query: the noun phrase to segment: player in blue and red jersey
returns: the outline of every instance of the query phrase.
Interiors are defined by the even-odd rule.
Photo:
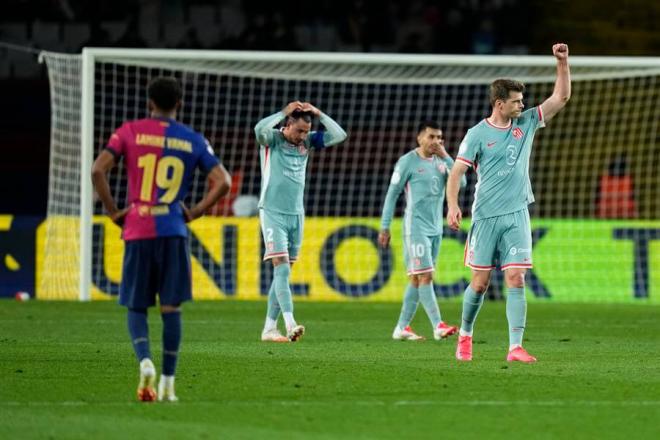
[[[92,180],[99,197],[113,222],[123,226],[122,236],[125,241],[125,248],[119,302],[128,309],[128,327],[134,349],[140,364],[140,379],[137,398],[142,401],[177,401],[174,391],[174,377],[181,335],[181,303],[192,299],[191,270],[186,223],[199,217],[230,189],[231,178],[202,135],[175,120],[177,111],[181,105],[182,91],[177,79],[159,77],[150,82],[148,89],[150,117],[125,123],[112,134],[106,148],[100,153],[93,166]],[[156,294],[158,294],[163,325],[163,362],[157,397],[154,388],[156,372],[151,358],[148,334],[147,308],[156,304]],[[118,208],[111,193],[106,173],[123,157],[128,181],[127,206],[123,209]],[[187,208],[183,203],[197,166],[206,172],[214,185],[197,205]]]

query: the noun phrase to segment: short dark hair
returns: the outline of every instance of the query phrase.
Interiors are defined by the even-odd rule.
[[[311,112],[306,112],[298,110],[297,110],[295,111],[294,111],[288,116],[286,121],[286,125],[293,123],[298,120],[302,119],[306,122],[311,123],[312,121],[313,116]]]
[[[161,110],[168,111],[175,109],[176,105],[182,98],[182,89],[178,80],[173,77],[157,77],[150,81],[148,88],[148,98],[153,101],[156,106]]]
[[[510,92],[517,92],[524,93],[525,89],[525,85],[519,81],[508,79],[497,79],[491,84],[490,89],[490,100],[491,106],[494,106],[496,101],[499,100],[506,101],[509,97]]]
[[[441,130],[441,127],[439,123],[435,121],[431,120],[423,120],[418,126],[417,134],[418,132],[418,134],[425,130],[427,128],[435,129],[437,130]]]

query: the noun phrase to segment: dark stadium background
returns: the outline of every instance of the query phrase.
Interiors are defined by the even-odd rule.
[[[551,43],[558,41],[568,42],[572,55],[660,55],[660,33],[656,27],[660,17],[660,4],[641,0],[618,2],[613,0],[572,2],[567,0],[466,0],[460,1],[332,0],[273,2],[226,0],[140,0],[89,1],[79,0],[6,0],[0,20],[0,41],[29,48],[78,53],[83,46],[145,47],[265,50],[416,53],[505,54],[548,54]],[[50,118],[48,83],[45,67],[36,64],[36,55],[0,47],[0,95],[3,99],[0,116],[0,134],[2,153],[0,164],[0,213],[43,216],[46,212]]]

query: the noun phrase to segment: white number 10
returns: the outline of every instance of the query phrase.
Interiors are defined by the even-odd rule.
[[[410,247],[411,253],[413,257],[422,257],[424,254],[424,245],[422,244],[411,244]]]

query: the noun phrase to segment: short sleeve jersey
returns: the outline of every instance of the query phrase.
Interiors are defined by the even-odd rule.
[[[125,219],[122,235],[125,241],[151,238],[188,235],[181,203],[187,194],[194,174],[194,170],[198,167],[207,172],[220,163],[208,141],[200,134],[185,125],[167,118],[149,118],[124,123],[110,137],[106,149],[114,155],[117,161],[123,157],[128,181],[127,204],[131,207]]]
[[[539,106],[525,111],[507,127],[499,127],[492,124],[486,119],[469,129],[459,148],[457,160],[475,169],[478,177],[471,217],[475,220],[503,215],[525,209],[534,199],[529,176],[529,162],[534,136],[537,130],[545,126],[541,107]]]

